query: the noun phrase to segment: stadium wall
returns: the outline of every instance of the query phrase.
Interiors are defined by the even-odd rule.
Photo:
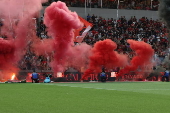
[[[72,12],[74,11],[78,13],[78,15],[79,15],[84,18],[86,18],[87,13],[88,14],[92,15],[94,14],[96,16],[101,16],[106,19],[109,18],[117,19],[117,17],[125,16],[128,19],[132,17],[132,16],[136,16],[137,20],[138,19],[145,16],[146,17],[149,19],[151,18],[155,20],[160,18],[159,17],[158,11],[141,10],[133,10],[117,9],[119,10],[115,9],[111,9],[97,8],[88,8],[84,9],[86,8],[73,7],[69,7],[69,8]],[[41,15],[43,14],[46,7],[43,7],[43,10],[41,11]]]
[[[149,20],[151,18],[155,19],[159,19],[158,12],[159,11],[155,11],[139,10],[130,10],[118,9],[120,10],[114,9],[109,9],[93,8],[87,8],[85,11],[85,8],[79,8],[73,7],[69,7],[70,10],[73,11],[77,12],[81,17],[86,17],[85,15],[89,14],[91,15],[102,16],[102,17],[107,19],[108,18],[112,18],[117,19],[117,17],[125,16],[128,19],[132,17],[130,16],[136,16],[137,20],[138,19],[145,16],[146,18],[147,16]]]

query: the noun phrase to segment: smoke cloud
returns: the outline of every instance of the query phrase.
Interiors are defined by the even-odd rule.
[[[13,72],[14,72],[16,71],[15,66],[16,65],[11,63],[11,62],[15,62],[15,59],[12,58],[16,56],[14,55],[15,51],[15,46],[13,42],[13,40],[8,40],[10,41],[6,40],[5,40],[1,38],[0,38],[0,69],[3,70],[3,74],[1,73],[2,75],[0,75],[0,80],[3,79],[8,79],[8,76],[4,76],[4,74],[8,74],[7,73],[9,74],[7,70],[9,70]]]
[[[46,56],[47,55],[51,55],[53,51],[53,46],[52,45],[54,44],[52,39],[48,38],[50,39],[42,39],[42,40],[36,36],[34,36],[32,40],[32,45],[31,43],[32,51],[35,51],[33,52],[37,55],[42,55]]]
[[[170,1],[168,0],[159,0],[160,3],[159,8],[159,15],[166,23],[168,28],[170,28],[170,14],[169,16],[170,10]]]
[[[68,8],[64,2],[63,2],[57,1],[59,2],[54,2],[48,7],[47,7],[45,11],[44,22],[47,27],[48,35],[52,37],[53,42],[52,46],[54,55],[53,53],[54,58],[52,62],[51,61],[51,66],[55,74],[57,72],[62,72],[66,70],[69,66],[73,67],[79,70],[80,70],[81,67],[86,67],[88,56],[90,54],[89,50],[92,48],[90,46],[86,44],[74,45],[74,40],[73,42],[74,36],[74,29],[77,29],[82,27],[83,25],[80,21],[76,12],[71,12]]]
[[[151,71],[151,70],[153,66],[153,64],[152,59],[154,54],[154,50],[152,49],[151,45],[148,44],[143,41],[139,41],[131,40],[130,39],[126,41],[130,44],[130,48],[134,51],[135,51],[136,55],[134,56],[130,62],[130,64],[125,67],[123,68],[125,69],[120,70],[119,76],[121,76],[130,72],[131,71],[137,71],[137,70],[141,72],[143,72],[147,70],[145,69],[149,69],[146,71],[150,71]]]
[[[17,64],[24,54],[24,50],[25,52],[27,48],[27,44],[29,41],[29,29],[31,29],[33,28],[29,25],[34,23],[32,23],[32,18],[37,17],[42,7],[41,3],[46,1],[42,0],[1,0],[0,3],[0,17],[3,23],[3,25],[1,28],[1,35],[7,36],[7,39],[5,40],[0,39],[0,45],[3,46],[3,49],[1,49],[0,60],[1,62],[2,60],[0,69],[1,71],[1,76],[0,74],[1,79],[10,79],[10,77],[9,73],[11,72],[13,73],[18,71]],[[4,60],[4,56],[6,56],[5,58]],[[11,64],[8,63],[10,62]],[[7,73],[8,71],[8,75]]]
[[[47,0],[1,0],[0,3],[0,16],[3,20],[3,26],[0,32],[4,35],[7,36],[7,40],[0,39],[0,59],[1,63],[0,70],[3,70],[3,72],[14,72],[13,70],[18,71],[17,67],[17,63],[21,58],[24,54],[27,49],[27,46],[30,41],[35,41],[33,47],[37,54],[53,54],[53,59],[51,63],[51,66],[54,72],[62,72],[68,68],[66,67],[73,67],[80,71],[83,66],[86,70],[82,79],[84,79],[89,76],[89,74],[94,72],[97,73],[101,72],[102,66],[108,69],[112,69],[116,67],[126,67],[121,70],[121,75],[122,74],[139,69],[143,70],[145,65],[151,64],[151,58],[154,52],[150,45],[146,43],[142,42],[138,42],[133,40],[127,40],[132,50],[136,52],[136,56],[128,63],[128,57],[115,51],[117,47],[116,43],[108,39],[96,43],[93,48],[85,43],[82,43],[78,45],[74,45],[74,30],[82,27],[83,25],[80,21],[76,12],[71,12],[68,8],[64,2],[54,2],[45,10],[44,23],[47,27],[48,35],[53,38],[43,40],[37,39],[31,35],[30,34],[30,29],[33,29],[31,25],[32,24],[32,18],[38,16],[39,12],[42,8],[41,3]],[[9,79],[8,75],[1,74],[0,79],[5,77]]]
[[[90,62],[89,67],[85,72],[82,78],[83,80],[87,77],[92,73],[98,73],[102,71],[102,66],[103,66],[109,70],[109,69],[113,69],[117,67],[122,67],[127,65],[128,63],[128,59],[126,55],[120,54],[118,52],[114,51],[117,47],[117,44],[111,40],[109,39],[107,39],[103,41],[96,42],[93,48],[92,49],[92,55],[90,57]]]
[[[67,67],[73,67],[79,71],[83,72],[82,71],[87,69],[88,68],[89,60],[89,56],[91,55],[91,51],[92,47],[91,46],[86,44],[87,43],[80,43],[80,44],[70,48],[69,52],[69,56],[67,60],[68,64]]]

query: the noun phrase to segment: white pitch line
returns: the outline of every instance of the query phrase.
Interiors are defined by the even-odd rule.
[[[52,85],[61,86],[74,87],[83,88],[96,89],[110,90],[124,91],[134,91],[132,92],[140,91],[149,90],[147,91],[152,90],[166,90],[164,91],[169,90],[170,90],[170,89],[128,89],[130,90],[124,89],[113,89],[101,88],[89,87],[75,86],[64,85],[54,84],[42,84],[45,85]]]
[[[72,87],[79,87],[77,86],[69,86]]]
[[[54,84],[43,84],[46,85],[51,85],[64,86],[72,87],[85,88],[93,89],[97,89],[110,90],[119,90],[117,89],[113,89],[101,88],[90,87],[86,87],[76,86],[62,85]],[[123,91],[125,90],[120,90]],[[127,89],[127,91],[128,91],[128,90]]]
[[[170,89],[138,89],[141,90],[170,90]]]

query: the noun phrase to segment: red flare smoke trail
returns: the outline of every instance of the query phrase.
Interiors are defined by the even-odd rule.
[[[130,44],[130,48],[134,51],[136,52],[136,56],[134,56],[130,62],[130,65],[127,65],[124,69],[120,70],[119,76],[123,76],[125,74],[130,72],[131,71],[136,71],[140,66],[141,72],[145,71],[143,70],[145,66],[152,64],[152,61],[151,60],[154,54],[154,50],[152,49],[151,45],[148,44],[143,41],[139,41],[131,40],[130,39],[126,41]]]
[[[15,54],[14,54],[15,53],[15,46],[14,44],[13,41],[5,40],[4,39],[0,38],[0,69],[4,71],[4,70],[10,70],[12,71],[15,72],[14,65],[16,65],[16,64],[13,64],[13,62],[16,62],[15,59],[13,59],[15,57]],[[0,75],[0,80],[2,80],[2,79],[9,79],[10,78],[10,75],[5,76],[3,75],[4,74],[7,73],[7,71],[3,72],[3,74],[2,74],[2,72],[1,73],[2,75]],[[2,78],[2,76],[4,77]]]
[[[0,79],[9,79],[9,73],[15,73],[18,71],[17,66],[18,61],[23,57],[21,56],[25,54],[24,53],[23,51],[27,48],[27,43],[29,39],[28,33],[30,28],[29,25],[31,24],[32,18],[36,17],[39,13],[37,13],[41,10],[42,6],[42,2],[48,1],[46,0],[1,0],[0,3],[0,18],[4,19],[3,20],[3,25],[1,28],[1,35],[6,35],[8,40],[0,40],[0,45],[3,47],[0,47],[0,51],[1,51],[0,55],[0,59],[1,63],[0,70],[2,71],[0,75]],[[8,71],[8,75],[7,73]]]
[[[0,69],[7,69],[11,67],[10,65],[13,65],[10,63],[15,61],[13,61],[14,59],[12,58],[16,56],[14,56],[15,50],[15,46],[13,42],[14,41],[3,40],[5,39],[0,38]]]
[[[90,60],[89,69],[86,70],[82,78],[83,80],[87,77],[90,76],[88,75],[94,72],[97,73],[101,72],[102,66],[103,66],[108,69],[112,69],[116,67],[119,67],[127,65],[128,61],[127,56],[122,54],[119,54],[115,51],[114,51],[117,47],[116,43],[109,39],[107,39],[103,41],[96,42],[93,48],[92,49],[92,56],[90,56]]]
[[[82,23],[80,21],[76,12],[71,12],[68,8],[64,2],[63,2],[57,1],[59,2],[54,2],[48,7],[47,7],[45,11],[44,22],[47,27],[48,33],[48,35],[52,36],[52,37],[54,41],[53,47],[54,49],[54,59],[51,64],[52,68],[55,73],[59,71],[62,72],[63,72],[65,65],[66,67],[66,62],[67,56],[68,58],[70,54],[69,52],[69,48],[74,45],[73,43],[73,39],[74,35],[73,30],[82,27]]]

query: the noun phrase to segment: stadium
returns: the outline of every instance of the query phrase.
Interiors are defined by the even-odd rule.
[[[169,113],[168,100],[170,91],[169,84],[170,56],[169,41],[169,6],[170,2],[166,0],[76,0],[10,0],[0,0],[0,71],[1,113],[13,113],[20,112],[28,113],[32,112],[39,113],[47,112],[54,113],[58,112],[65,113],[104,113],[110,113],[114,112],[119,113],[144,113],[158,113],[162,112]]]

